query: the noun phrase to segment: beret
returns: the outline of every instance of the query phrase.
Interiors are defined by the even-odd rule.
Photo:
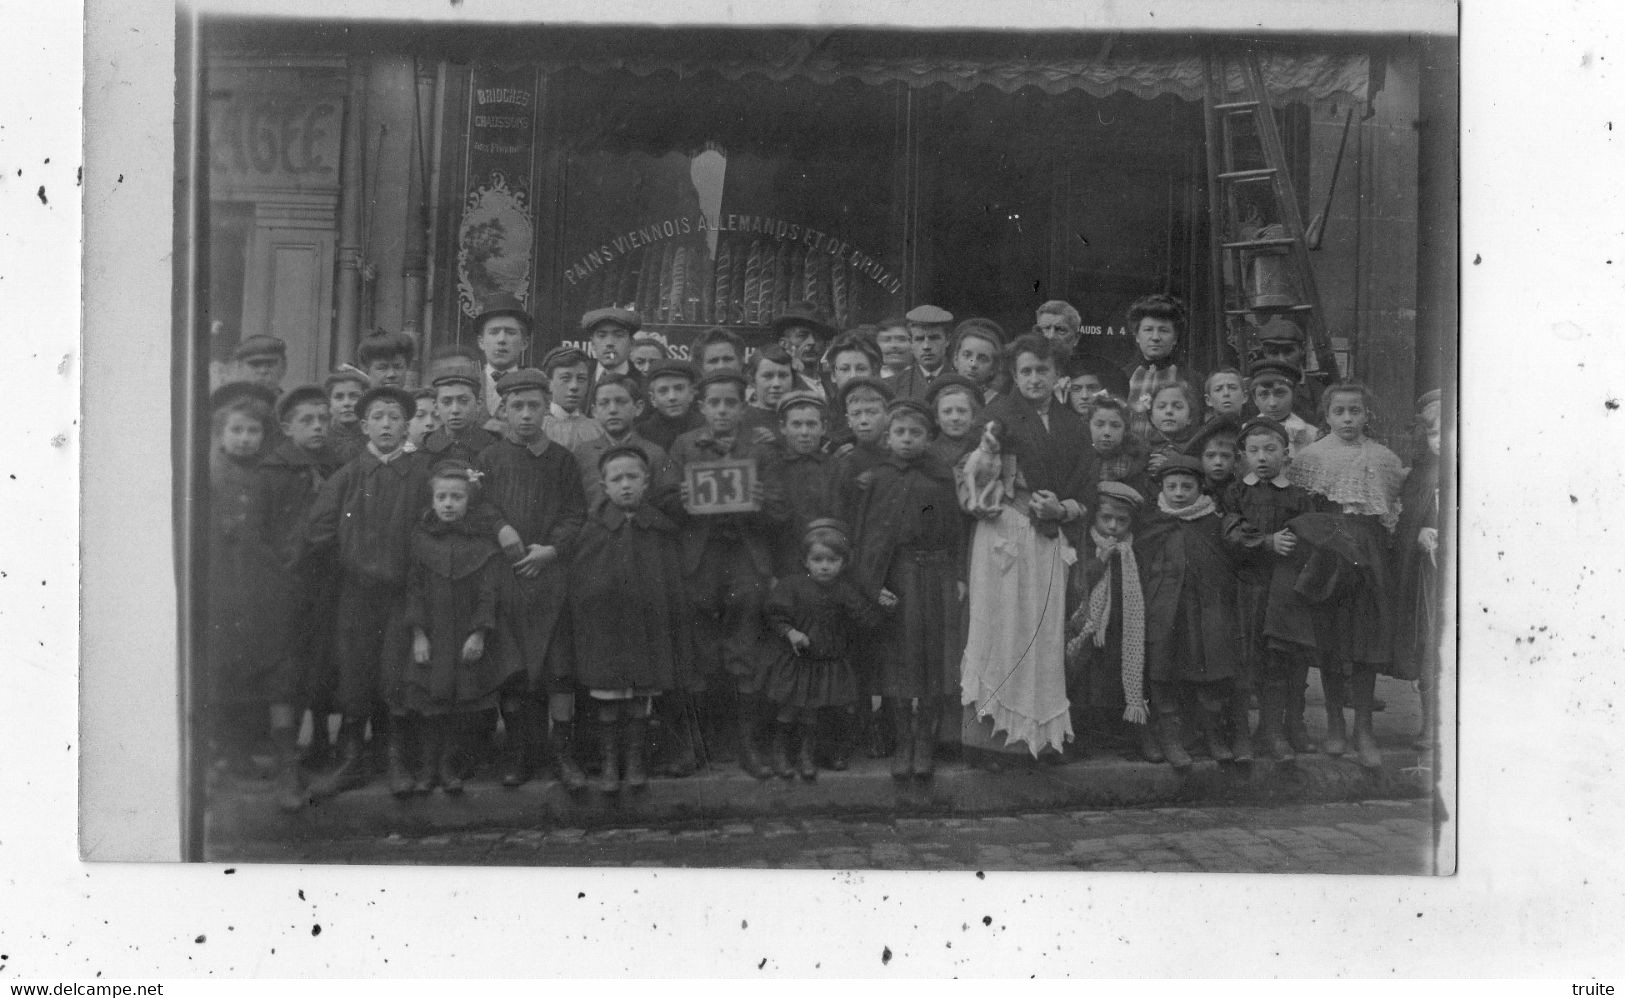
[[[699,381],[699,374],[694,365],[687,361],[679,358],[663,358],[653,362],[649,367],[644,377],[646,382],[651,383],[657,378],[665,376],[675,376],[687,379],[691,384]]]
[[[1139,492],[1123,482],[1113,481],[1102,481],[1097,484],[1096,491],[1098,496],[1103,499],[1111,499],[1126,503],[1133,509],[1137,510],[1143,506],[1145,501],[1143,496]]]
[[[1185,445],[1184,453],[1195,458],[1200,458],[1204,449],[1213,438],[1222,434],[1240,435],[1240,421],[1232,415],[1220,415],[1208,419]]]
[[[956,386],[965,388],[973,392],[978,400],[982,399],[982,387],[970,378],[955,372],[948,372],[940,375],[931,382],[926,391],[925,400],[928,406],[934,407],[938,397],[944,390]]]
[[[364,392],[356,403],[355,411],[359,418],[365,418],[371,405],[379,401],[388,401],[397,403],[408,420],[416,414],[416,403],[411,394],[403,389],[386,385],[372,388]]]
[[[1152,473],[1152,477],[1160,480],[1173,473],[1186,473],[1201,479],[1205,477],[1205,472],[1199,459],[1182,454],[1172,454],[1167,457],[1161,467]]]
[[[496,389],[499,396],[504,396],[518,390],[539,389],[550,394],[551,390],[550,380],[544,372],[535,368],[523,368],[506,373],[497,380]]]
[[[611,323],[623,327],[630,333],[636,333],[641,327],[641,319],[637,313],[628,309],[611,306],[588,311],[582,316],[581,323],[582,330],[590,333],[594,328],[603,323]]]
[[[1241,440],[1245,440],[1256,429],[1267,431],[1277,436],[1282,442],[1284,446],[1290,447],[1290,437],[1282,424],[1274,419],[1262,416],[1257,416],[1247,421],[1242,427],[1238,435]]]
[[[324,405],[328,404],[328,395],[323,387],[313,384],[306,384],[294,388],[285,393],[276,403],[275,413],[279,422],[284,421],[293,408],[303,403],[318,402]]]
[[[905,314],[905,319],[911,323],[933,325],[945,325],[953,322],[953,315],[946,310],[932,304],[924,304],[915,307]]]

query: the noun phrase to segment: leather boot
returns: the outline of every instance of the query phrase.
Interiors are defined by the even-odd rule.
[[[368,779],[368,765],[363,738],[366,719],[345,717],[338,734],[338,763],[311,783],[311,798],[324,798],[364,786]]]
[[[1291,762],[1295,760],[1295,752],[1284,732],[1286,690],[1283,684],[1275,681],[1268,681],[1260,690],[1260,712],[1258,738],[1264,751],[1273,759],[1280,762]]]
[[[503,709],[504,739],[500,757],[502,786],[509,788],[519,787],[529,780],[532,774],[530,763],[534,748],[531,743],[535,729],[532,716],[538,708],[520,701]]]
[[[387,758],[388,784],[391,795],[399,799],[411,796],[413,789],[414,781],[409,761],[409,754],[412,748],[411,742],[422,740],[412,738],[422,727],[423,719],[415,714],[393,717],[387,735]]]
[[[1339,757],[1347,751],[1347,736],[1344,713],[1347,678],[1324,667],[1321,672],[1323,690],[1326,704],[1327,734],[1320,749],[1326,756]]]
[[[1317,747],[1308,733],[1304,718],[1307,677],[1307,666],[1293,666],[1288,669],[1284,694],[1284,709],[1283,731],[1291,748],[1297,755],[1315,752]]]
[[[552,720],[548,738],[555,774],[559,782],[569,791],[576,792],[586,788],[587,780],[574,756],[574,721]]]
[[[1164,760],[1178,771],[1188,770],[1193,762],[1185,748],[1179,707],[1177,703],[1167,708],[1159,708],[1157,718],[1157,727]]]
[[[888,698],[882,712],[889,711],[891,716],[895,747],[891,763],[891,774],[894,779],[907,779],[913,773],[915,743],[914,736],[914,714],[908,701]]]
[[[933,777],[936,746],[942,715],[942,711],[934,700],[922,697],[920,701],[920,711],[915,720],[913,763],[913,774],[917,779],[928,780]]]
[[[770,765],[775,775],[787,780],[793,779],[796,775],[796,770],[791,761],[789,743],[792,732],[792,725],[785,722],[773,721],[771,731]]]
[[[1233,693],[1226,706],[1226,710],[1230,724],[1230,749],[1235,761],[1245,763],[1253,761],[1253,747],[1250,735],[1250,721],[1248,705],[1252,695],[1247,692],[1238,691]]]
[[[764,762],[756,745],[760,721],[760,705],[756,697],[742,694],[737,699],[738,714],[737,753],[741,769],[755,779],[764,780],[775,774]]]
[[[434,735],[438,776],[442,791],[449,795],[458,795],[464,792],[464,770],[469,728],[468,718],[453,713],[434,717],[430,722],[436,730]]]
[[[602,760],[602,767],[597,788],[604,794],[618,794],[621,788],[620,755],[621,742],[624,734],[620,727],[625,723],[619,717],[607,718],[600,717]]]
[[[1165,761],[1158,734],[1157,715],[1153,713],[1148,716],[1146,723],[1133,725],[1138,729],[1137,734],[1140,754],[1145,761],[1155,764],[1159,764]]]
[[[645,766],[645,756],[648,722],[647,717],[628,717],[623,722],[622,727],[624,738],[625,784],[632,789],[643,789],[647,784],[647,774]]]
[[[818,771],[814,753],[817,729],[816,722],[803,722],[797,726],[796,731],[798,738],[798,752],[797,769],[802,780],[809,782],[816,781]]]
[[[1229,762],[1235,759],[1229,746],[1225,742],[1223,729],[1224,707],[1222,703],[1201,703],[1201,719],[1203,739],[1210,757],[1218,762]]]
[[[1360,766],[1369,769],[1380,769],[1382,765],[1382,755],[1374,735],[1373,724],[1373,701],[1376,674],[1374,670],[1367,668],[1356,669],[1349,679],[1350,698],[1355,712],[1353,734],[1353,744]]]
[[[299,753],[297,743],[298,729],[292,726],[271,728],[271,734],[276,750],[276,791],[278,808],[284,812],[291,813],[302,809],[306,802],[299,765]]]
[[[438,718],[424,718],[420,720],[419,741],[419,749],[415,758],[412,793],[421,796],[428,795],[432,790],[436,781],[443,734]]]

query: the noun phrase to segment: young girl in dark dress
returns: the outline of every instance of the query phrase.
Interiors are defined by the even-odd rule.
[[[951,468],[926,452],[934,428],[928,408],[920,402],[902,398],[888,408],[887,459],[860,476],[855,548],[859,583],[900,608],[877,649],[879,692],[888,702],[896,741],[891,774],[896,778],[933,776],[934,754],[945,698],[958,695],[964,577],[965,520],[960,512]]]
[[[437,781],[448,795],[463,792],[464,747],[472,720],[497,706],[497,691],[504,676],[504,659],[511,660],[514,652],[500,649],[496,631],[498,596],[507,570],[489,530],[473,526],[466,516],[476,497],[478,475],[463,461],[449,460],[438,463],[430,472],[430,508],[422,515],[412,535],[405,621],[412,634],[412,660],[401,670],[398,690],[389,698],[392,706],[404,708],[409,723],[423,734],[413,785],[391,789],[399,796],[428,793]]]
[[[1182,453],[1198,431],[1201,404],[1193,388],[1187,383],[1180,381],[1160,387],[1153,396],[1143,440],[1147,450],[1149,471],[1154,475],[1169,456]]]
[[[1131,415],[1129,404],[1112,395],[1096,395],[1091,401],[1087,424],[1090,438],[1089,475],[1092,482],[1121,482],[1145,496],[1153,490],[1147,474],[1148,457],[1144,442],[1130,431]]]
[[[772,763],[777,774],[788,780],[799,772],[803,780],[814,781],[817,775],[814,747],[819,712],[828,707],[844,711],[857,700],[857,687],[850,657],[867,630],[878,623],[882,614],[877,599],[861,592],[846,570],[852,556],[846,525],[831,519],[812,520],[801,542],[806,573],[780,578],[766,605],[765,616],[769,629],[780,638],[766,673],[766,695],[777,711],[772,744]],[[789,748],[793,732],[797,760],[792,767]]]
[[[1311,550],[1296,589],[1315,594],[1316,634],[1329,730],[1322,750],[1335,756],[1345,749],[1344,705],[1354,707],[1353,746],[1363,767],[1380,768],[1381,756],[1372,727],[1375,676],[1379,671],[1404,679],[1415,679],[1409,663],[1394,659],[1394,584],[1388,549],[1399,515],[1399,494],[1406,474],[1397,455],[1366,435],[1371,412],[1372,394],[1362,384],[1346,383],[1330,386],[1322,396],[1322,410],[1329,434],[1299,451],[1286,473],[1314,498],[1316,513],[1295,519],[1289,526]]]

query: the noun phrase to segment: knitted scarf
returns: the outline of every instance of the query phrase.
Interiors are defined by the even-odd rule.
[[[1192,521],[1216,512],[1216,507],[1212,496],[1203,495],[1188,507],[1176,509],[1169,505],[1165,496],[1159,493],[1158,498],[1158,507],[1161,512],[1185,521]]]
[[[1073,621],[1083,618],[1081,630],[1067,645],[1068,655],[1075,655],[1083,648],[1083,642],[1092,635],[1095,647],[1104,648],[1110,617],[1113,592],[1109,558],[1114,551],[1120,555],[1123,582],[1122,603],[1123,610],[1122,633],[1121,678],[1126,704],[1124,720],[1138,724],[1148,722],[1148,705],[1144,691],[1145,635],[1145,610],[1132,536],[1117,540],[1107,537],[1091,526],[1090,534],[1095,546],[1096,557],[1109,567],[1091,591],[1088,601],[1075,612]]]

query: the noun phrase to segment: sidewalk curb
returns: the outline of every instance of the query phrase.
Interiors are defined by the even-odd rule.
[[[1432,792],[1426,771],[1416,772],[1416,752],[1388,751],[1383,770],[1367,772],[1351,759],[1307,755],[1288,765],[1263,760],[1242,766],[1200,760],[1183,777],[1168,766],[1108,758],[992,773],[959,765],[941,765],[931,785],[894,783],[884,760],[863,760],[846,772],[821,771],[816,782],[752,779],[735,768],[705,771],[685,779],[654,779],[644,791],[607,796],[591,790],[574,799],[553,780],[536,781],[513,790],[485,781],[471,782],[461,798],[439,794],[397,801],[388,794],[381,778],[363,788],[312,805],[294,815],[280,812],[268,785],[237,790],[211,803],[206,820],[210,860],[231,859],[234,844],[319,840],[371,835],[419,835],[496,828],[599,828],[703,823],[760,818],[829,817],[893,814],[965,815],[1172,805],[1317,803],[1422,797]]]

